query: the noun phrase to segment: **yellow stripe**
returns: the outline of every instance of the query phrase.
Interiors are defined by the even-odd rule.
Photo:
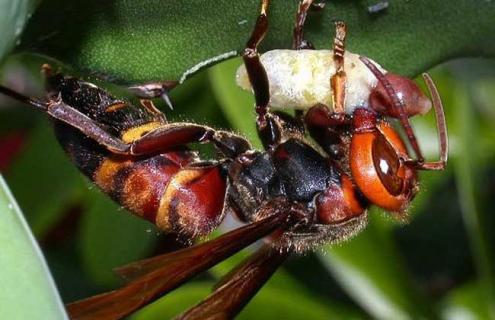
[[[169,220],[170,210],[170,206],[172,201],[176,195],[182,188],[186,188],[188,183],[199,177],[203,174],[202,170],[187,169],[183,169],[178,172],[170,181],[167,186],[160,201],[160,205],[158,211],[156,219],[156,225],[162,230],[167,231],[171,231],[172,227]]]
[[[155,129],[164,125],[163,123],[153,121],[155,122],[151,122],[147,123],[134,127],[131,128],[122,133],[122,140],[126,143],[131,143],[140,138],[146,133],[155,130]]]
[[[117,172],[121,169],[128,166],[132,165],[132,161],[127,159],[110,157],[104,160],[98,168],[94,174],[93,178],[95,183],[104,191],[108,193],[113,191],[114,183],[114,177]]]

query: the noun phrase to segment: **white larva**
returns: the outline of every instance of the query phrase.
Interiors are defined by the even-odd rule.
[[[284,109],[301,109],[306,110],[319,103],[325,104],[332,110],[332,91],[330,85],[330,78],[335,72],[335,67],[332,50],[272,50],[261,55],[261,61],[266,70],[270,86],[270,107]],[[359,59],[359,55],[346,51],[344,57],[344,69],[347,75],[345,107],[347,113],[351,113],[357,107],[367,107],[369,94],[377,84],[377,79],[365,64]],[[237,83],[242,89],[251,90],[251,86],[243,64],[237,71]],[[382,67],[374,63],[385,75],[386,71]]]

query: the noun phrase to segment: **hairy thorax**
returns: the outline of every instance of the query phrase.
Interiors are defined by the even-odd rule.
[[[332,109],[332,91],[330,85],[330,78],[335,72],[335,67],[332,50],[272,50],[261,55],[261,61],[265,68],[268,76],[270,93],[270,106],[275,108],[290,109],[308,109],[319,103],[324,104]],[[344,68],[347,75],[345,108],[347,113],[351,112],[357,107],[367,107],[370,92],[377,84],[377,79],[365,64],[359,59],[359,55],[345,51]],[[244,89],[251,90],[251,86],[243,64],[237,71],[237,84]],[[379,65],[375,63],[382,72],[387,73]]]

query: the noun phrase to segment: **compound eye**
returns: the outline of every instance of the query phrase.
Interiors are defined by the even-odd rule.
[[[376,130],[361,132],[355,132],[352,137],[350,152],[350,166],[352,177],[356,185],[365,197],[373,204],[390,211],[395,212],[401,212],[406,208],[416,191],[417,182],[414,170],[408,166],[401,163],[401,157],[407,157],[407,150],[403,142],[394,129],[385,122],[382,122],[376,125]]]
[[[386,140],[382,134],[378,134],[372,145],[372,156],[375,169],[377,174],[384,186],[391,195],[396,196],[402,193],[403,187],[403,179],[399,177],[400,161],[398,156],[391,144]]]

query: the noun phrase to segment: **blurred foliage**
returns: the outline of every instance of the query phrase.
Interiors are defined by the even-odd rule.
[[[495,105],[495,62],[486,60],[462,60],[437,67],[431,71],[446,106],[451,148],[449,168],[444,172],[421,172],[421,192],[413,203],[408,224],[398,223],[379,210],[371,209],[369,227],[353,240],[335,247],[325,247],[301,257],[294,257],[280,269],[240,315],[240,319],[268,319],[278,317],[286,319],[367,319],[495,319],[494,263],[495,221],[491,200],[495,197]],[[179,247],[172,238],[159,233],[153,226],[130,215],[109,200],[78,172],[58,146],[46,117],[0,96],[0,167],[43,249],[63,299],[67,302],[115,287],[120,283],[110,269],[128,262]],[[240,49],[254,21],[257,1],[232,2],[226,1],[202,2],[201,10],[188,10],[196,1],[139,4],[123,1],[73,4],[69,2],[46,0],[30,23],[18,51],[32,51],[60,58],[79,73],[89,68],[92,81],[97,73],[133,81],[163,77],[177,78],[187,69],[199,62],[227,51]],[[376,59],[385,67],[407,74],[414,74],[450,57],[468,55],[493,56],[495,46],[494,3],[490,1],[393,1],[385,12],[369,15],[365,8],[374,1],[336,1],[328,1],[324,13],[310,15],[308,38],[327,48],[331,43],[332,18],[344,18],[350,24],[349,45],[354,50]],[[175,110],[160,106],[170,120],[189,120],[240,132],[259,146],[254,125],[253,97],[235,86],[234,74],[241,61],[233,59],[198,73],[172,92]],[[186,286],[136,313],[135,320],[166,319],[205,297],[216,280],[248,254],[247,249],[219,265]],[[39,67],[48,58],[35,55],[11,55],[0,68],[1,82],[28,94],[42,95]],[[272,29],[265,47],[288,47],[295,0],[286,7],[274,0]],[[437,155],[434,119],[431,114],[413,120],[420,142],[428,158],[434,159]],[[219,23],[225,21],[237,27],[232,30]],[[12,35],[12,30],[0,29],[0,34]],[[204,155],[211,155],[209,148],[201,148]],[[230,13],[216,16],[217,11]],[[148,30],[152,23],[156,31]]]
[[[37,1],[35,0],[0,0],[0,33],[2,36],[2,40],[0,43],[0,62],[4,56],[11,51],[18,42],[25,25],[27,21],[31,16]]]
[[[0,308],[2,317],[12,319],[31,319],[35,318],[60,319],[67,319],[61,299],[42,253],[17,203],[9,189],[2,175],[0,173],[0,241],[1,245],[0,258],[0,283],[3,288],[0,292]],[[0,63],[4,57],[14,46],[33,7],[34,1],[23,0],[15,1],[2,1],[0,3],[0,34],[2,38],[0,45]],[[5,159],[4,155],[0,159]]]

